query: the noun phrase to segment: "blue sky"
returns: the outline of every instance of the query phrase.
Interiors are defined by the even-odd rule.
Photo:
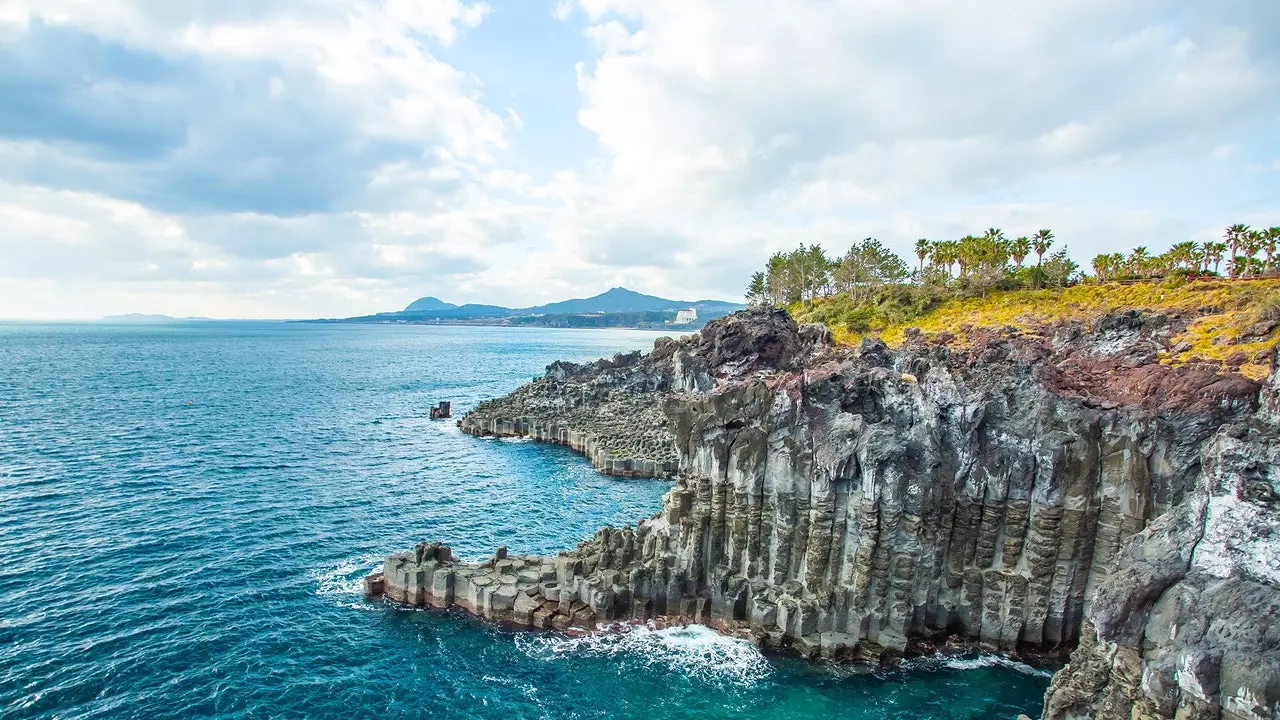
[[[1226,224],[1280,225],[1280,47],[1269,30],[1280,26],[1280,4],[1263,0],[1046,0],[1031,6],[1014,0],[835,1],[551,0],[468,2],[461,0],[0,0],[0,318],[80,318],[135,311],[227,317],[349,316],[401,307],[419,296],[524,306],[602,291],[617,284],[674,298],[739,298],[748,275],[773,251],[818,241],[834,254],[871,234],[908,256],[915,237],[950,238],[996,226],[1013,236],[1049,226],[1084,265],[1097,252],[1217,237]]]

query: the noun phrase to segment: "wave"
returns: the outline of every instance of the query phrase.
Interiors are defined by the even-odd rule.
[[[340,605],[357,609],[366,609],[377,607],[363,601],[364,595],[363,578],[374,570],[382,559],[381,555],[369,554],[343,560],[325,567],[310,571],[307,576],[315,583],[315,594],[320,597],[331,598]]]
[[[903,661],[899,667],[904,671],[973,670],[991,667],[1003,667],[1030,676],[1048,678],[1052,676],[1052,672],[1034,667],[1027,664],[999,654],[983,654],[975,656],[949,656],[937,654]]]
[[[623,629],[581,637],[567,637],[556,635],[532,635],[517,637],[517,646],[531,658],[546,660],[559,660],[572,657],[596,657],[620,660],[625,665],[639,664],[651,669],[663,669],[715,685],[752,687],[766,680],[774,672],[769,662],[756,646],[746,640],[725,636],[703,626],[690,626],[658,630],[650,626],[627,626]]]

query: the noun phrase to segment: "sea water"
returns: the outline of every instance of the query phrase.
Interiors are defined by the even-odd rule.
[[[752,645],[695,627],[582,638],[504,631],[456,614],[407,610],[361,598],[361,578],[386,555],[427,539],[445,541],[465,558],[480,559],[504,543],[514,552],[555,553],[604,525],[633,522],[658,510],[665,482],[607,478],[561,447],[466,437],[452,423],[427,420],[430,405],[449,399],[456,413],[529,380],[555,359],[585,360],[653,345],[654,332],[457,327],[312,325],[276,323],[176,323],[155,325],[0,325],[0,718],[549,718],[1004,718],[1037,713],[1048,674],[993,657],[917,660],[893,671],[873,674],[760,654]]]

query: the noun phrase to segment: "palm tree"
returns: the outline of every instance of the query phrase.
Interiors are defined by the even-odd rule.
[[[1227,228],[1225,236],[1226,244],[1230,252],[1229,275],[1233,278],[1237,277],[1239,272],[1243,269],[1243,265],[1239,264],[1235,262],[1238,251],[1240,248],[1245,236],[1250,230],[1249,226],[1241,224],[1234,224]]]
[[[1048,229],[1039,229],[1032,237],[1031,244],[1038,256],[1037,267],[1041,267],[1043,255],[1052,247],[1053,233]]]
[[[1242,255],[1236,255],[1231,257],[1228,269],[1229,277],[1236,278],[1246,273],[1251,260]]]
[[[1100,281],[1107,281],[1110,270],[1111,255],[1107,254],[1099,254],[1093,259],[1092,264],[1095,273]]]
[[[977,238],[971,235],[966,235],[957,242],[955,257],[959,267],[959,273],[961,277],[966,276],[970,267],[973,265],[976,258],[976,246]]]
[[[942,267],[948,279],[951,277],[951,265],[953,261],[950,255],[950,243],[947,241],[937,241],[932,244],[930,256],[930,261],[933,265]]]
[[[1225,243],[1214,241],[1207,241],[1204,245],[1204,249],[1206,264],[1212,263],[1214,273],[1218,274],[1220,264],[1228,247]]]
[[[1264,240],[1263,231],[1255,230],[1250,230],[1244,234],[1240,244],[1245,256],[1246,260],[1252,261],[1254,257],[1264,246]],[[1250,262],[1245,265],[1245,273],[1251,275],[1257,274],[1253,263]]]
[[[1265,264],[1268,270],[1272,267],[1273,262],[1273,258],[1276,253],[1278,244],[1280,244],[1280,226],[1273,226],[1263,232],[1263,241],[1262,250],[1265,256]]]
[[[919,238],[915,244],[915,253],[919,260],[919,272],[922,277],[925,259],[930,253],[931,244],[929,240],[925,238]]]
[[[1204,273],[1206,262],[1206,255],[1204,246],[1198,243],[1192,242],[1193,247],[1190,256],[1190,266],[1193,271],[1197,273]]]
[[[1187,241],[1173,245],[1170,250],[1175,268],[1185,266],[1189,269],[1194,269],[1193,266],[1199,245],[1193,241]]]
[[[1146,277],[1150,257],[1146,246],[1137,246],[1130,254],[1129,261],[1133,269],[1134,273],[1141,277]]]
[[[1009,251],[1018,268],[1021,269],[1023,261],[1031,253],[1031,245],[1029,240],[1026,236],[1022,236],[1012,241]]]

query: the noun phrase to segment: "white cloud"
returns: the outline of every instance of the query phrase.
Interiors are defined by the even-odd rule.
[[[9,132],[0,118],[0,245],[0,315],[70,313],[57,291],[111,293],[113,309],[263,316],[343,315],[390,309],[428,291],[458,301],[534,304],[623,284],[668,296],[733,296],[769,252],[817,240],[834,253],[870,234],[907,253],[916,236],[950,237],[996,225],[1015,235],[1050,225],[1081,261],[1118,245],[1162,246],[1235,221],[1280,214],[1274,124],[1280,113],[1280,50],[1266,33],[1280,22],[1280,6],[1261,0],[1221,4],[1156,0],[840,2],[560,0],[552,17],[581,27],[587,56],[575,67],[580,106],[554,108],[592,135],[600,152],[586,164],[517,169],[509,162],[549,121],[538,92],[489,107],[483,76],[440,59],[511,6],[454,0],[275,0],[254,4],[141,0],[0,0],[0,52],[12,46],[15,70],[59,87],[68,101],[38,131]],[[56,54],[57,32],[82,33],[162,67],[163,72],[118,72],[95,60]],[[540,50],[531,36],[510,55],[512,63]]]

